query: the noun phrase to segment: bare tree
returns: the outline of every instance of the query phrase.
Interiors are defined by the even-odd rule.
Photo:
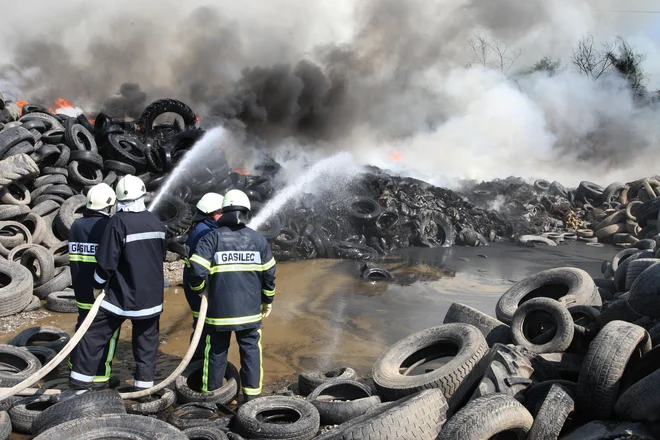
[[[628,79],[631,88],[637,93],[645,93],[644,81],[647,79],[640,64],[645,60],[645,55],[635,52],[635,48],[628,43],[625,38],[618,36],[615,45],[616,50],[611,50],[606,54],[613,68],[623,76]]]
[[[498,68],[503,74],[507,74],[512,67],[521,55],[521,50],[510,50],[507,43],[504,41],[496,42],[477,32],[474,37],[468,43],[472,49],[475,59],[475,63],[481,65],[485,68]],[[474,63],[469,63],[470,67]]]
[[[602,76],[612,65],[612,61],[608,55],[612,50],[612,45],[609,43],[603,43],[603,49],[597,49],[592,35],[588,35],[581,38],[572,50],[573,55],[571,60],[580,72],[596,80]]]

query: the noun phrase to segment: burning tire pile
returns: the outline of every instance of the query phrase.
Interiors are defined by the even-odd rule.
[[[175,382],[175,390],[165,389],[148,402],[122,401],[117,390],[92,392],[57,403],[49,396],[15,397],[1,403],[0,434],[13,430],[34,435],[36,439],[81,439],[102,433],[120,438],[153,438],[157,434],[164,438],[263,439],[351,439],[484,440],[499,435],[507,438],[580,440],[612,438],[656,439],[660,433],[660,314],[658,284],[660,277],[660,258],[655,258],[655,241],[644,241],[634,248],[624,250],[603,265],[605,271],[615,266],[614,276],[595,280],[578,268],[549,269],[515,283],[503,294],[496,305],[495,318],[461,303],[452,303],[441,325],[417,332],[395,343],[375,361],[370,380],[361,378],[348,366],[329,371],[300,374],[296,390],[252,400],[233,411],[226,409],[242,388],[236,367],[228,363],[223,387],[208,393],[199,392],[202,362],[193,362]],[[44,327],[26,330],[0,349],[4,362],[22,366],[15,371],[0,371],[0,383],[10,385],[33,373],[67,342],[68,335],[54,327]],[[50,341],[38,347],[31,345],[40,340]]]

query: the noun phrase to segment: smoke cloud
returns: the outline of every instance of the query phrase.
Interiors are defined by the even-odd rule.
[[[618,9],[653,10],[653,1],[589,0],[528,0],[420,0],[413,2],[390,0],[293,1],[272,0],[255,3],[158,0],[98,2],[34,0],[28,4],[10,0],[1,5],[6,13],[4,44],[0,51],[0,90],[7,96],[46,104],[61,96],[88,111],[137,118],[150,100],[168,97],[188,102],[207,127],[220,123],[243,133],[245,143],[266,149],[279,158],[294,147],[313,159],[348,149],[357,160],[450,187],[462,179],[489,179],[511,175],[556,180],[570,186],[587,179],[602,184],[653,175],[660,164],[659,156],[653,153],[660,139],[658,104],[638,105],[624,79],[610,74],[595,81],[578,73],[570,63],[571,49],[582,36],[591,32],[597,43],[621,34],[648,57],[643,64],[650,89],[660,88],[660,49],[653,37],[657,15],[607,12]],[[545,55],[563,61],[558,73],[524,73]],[[483,61],[469,43],[477,33],[497,45],[503,56],[492,50]]]

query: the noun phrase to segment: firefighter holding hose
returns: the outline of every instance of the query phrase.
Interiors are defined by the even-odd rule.
[[[108,184],[102,183],[91,188],[88,192],[83,217],[74,221],[71,227],[68,239],[70,268],[73,288],[78,309],[78,319],[75,329],[77,330],[86,317],[94,302],[93,279],[97,264],[95,255],[104,232],[110,220],[110,211],[116,200],[115,192]],[[119,334],[119,328],[112,335],[108,344],[104,346],[100,364],[93,379],[93,387],[101,389],[106,387],[110,378],[112,363]],[[76,357],[78,351],[74,349],[69,362],[70,369],[79,362]]]
[[[207,334],[204,343],[204,360],[202,372],[202,391],[206,392],[221,388],[226,366],[231,334],[234,331],[239,347],[244,400],[248,401],[260,396],[263,378],[261,321],[271,313],[275,292],[275,262],[269,244],[261,234],[246,226],[244,217],[250,210],[251,206],[247,195],[239,190],[229,190],[224,198],[222,205],[222,216],[218,223],[220,227],[207,234],[199,241],[195,252],[189,259],[191,267],[190,288],[195,291],[207,290],[209,304],[206,325]]]
[[[219,227],[217,222],[222,215],[223,196],[216,193],[207,193],[200,199],[196,205],[196,212],[193,218],[193,225],[189,231],[186,243],[188,247],[188,256],[184,259],[183,282],[185,295],[193,316],[193,329],[195,328],[201,303],[200,289],[195,290],[190,287],[189,283],[191,268],[189,259],[195,253],[198,243],[205,235]],[[199,359],[203,357],[203,352],[204,344],[200,343],[192,359]],[[205,332],[200,340],[205,341]]]
[[[146,191],[145,184],[137,177],[127,174],[116,185],[117,212],[110,220],[104,232],[96,252],[97,267],[93,275],[93,288],[95,299],[104,288],[106,296],[101,303],[99,311],[88,330],[80,341],[70,377],[73,390],[90,389],[102,357],[103,348],[127,318],[132,322],[132,345],[136,365],[133,389],[137,391],[152,387],[154,383],[159,337],[159,319],[163,309],[164,279],[163,267],[166,251],[166,237],[165,228],[157,217],[146,209],[144,198]]]

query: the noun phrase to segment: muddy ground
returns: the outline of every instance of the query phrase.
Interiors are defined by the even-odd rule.
[[[579,242],[551,248],[528,248],[517,245],[501,244],[475,248],[405,249],[389,259],[385,266],[392,268],[396,279],[391,282],[367,282],[359,278],[359,263],[339,260],[317,260],[277,264],[277,292],[273,313],[265,321],[263,335],[265,382],[269,391],[280,389],[290,382],[295,382],[298,374],[305,371],[324,370],[341,365],[349,365],[367,377],[375,360],[393,343],[411,333],[442,323],[446,311],[452,302],[459,301],[493,315],[497,299],[510,285],[526,276],[548,268],[563,266],[580,267],[596,277],[600,276],[601,261],[612,257],[618,250],[612,247],[594,248]],[[174,369],[187,349],[192,327],[191,318],[182,287],[176,286],[166,290],[164,313],[161,319],[161,338],[157,380],[164,378]],[[34,316],[23,327],[0,334],[0,343],[4,343],[21,330],[36,325],[53,325],[73,333],[76,314],[60,314],[51,312],[43,318],[33,312]],[[133,363],[130,345],[131,325],[128,320],[123,327],[113,373],[123,380],[131,379]],[[230,351],[230,361],[239,364],[238,351],[234,341]],[[66,372],[63,367],[59,374],[65,376]]]

